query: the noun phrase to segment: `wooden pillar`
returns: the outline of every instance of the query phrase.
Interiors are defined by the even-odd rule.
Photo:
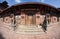
[[[57,17],[57,22],[59,22],[59,17]]]

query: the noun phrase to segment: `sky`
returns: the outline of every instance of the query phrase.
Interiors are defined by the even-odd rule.
[[[8,3],[8,5],[12,6],[12,5],[25,2],[40,2],[51,5],[55,7],[60,8],[60,0],[0,0],[0,2],[7,1]]]

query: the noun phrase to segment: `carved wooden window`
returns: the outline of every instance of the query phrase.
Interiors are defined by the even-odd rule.
[[[53,16],[51,18],[51,22],[54,23],[58,22],[57,21],[57,17]]]
[[[11,23],[11,19],[8,15],[8,17],[5,17],[4,20],[5,23]]]

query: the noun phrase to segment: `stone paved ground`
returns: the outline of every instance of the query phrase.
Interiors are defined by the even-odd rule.
[[[60,23],[57,23],[49,25],[47,29],[47,33],[46,33],[42,31],[36,34],[27,34],[15,33],[17,32],[12,30],[14,29],[6,24],[2,23],[0,23],[0,32],[5,39],[60,39]],[[18,29],[17,29],[18,31],[20,30]]]

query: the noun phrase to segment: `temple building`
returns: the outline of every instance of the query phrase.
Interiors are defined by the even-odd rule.
[[[11,7],[8,7],[7,2],[0,3],[0,22],[3,23],[3,26],[4,24],[10,27],[12,27],[12,31],[11,32],[14,31],[14,32],[18,32],[19,31],[19,33],[26,35],[25,34],[41,34],[42,35],[40,32],[47,32],[47,33],[51,31],[49,31],[48,27],[52,27],[54,25],[55,26],[55,24],[57,24],[57,23],[59,24],[60,21],[60,10],[59,9],[53,6],[44,3],[39,3],[39,2],[26,2],[26,3],[20,3],[20,4],[16,4],[11,6]],[[37,35],[37,37],[36,37],[36,35],[35,35],[36,38],[35,39],[42,39],[38,37],[38,35]],[[41,28],[40,27],[42,27],[42,29],[43,31],[40,31]],[[34,38],[33,36],[32,37],[30,35],[31,39]],[[27,39],[29,37],[27,36],[27,38],[24,39]],[[52,37],[50,39],[54,39]],[[46,39],[49,39],[46,37]],[[24,38],[22,37],[22,39]],[[20,38],[17,38],[20,39]],[[45,39],[45,38],[42,38]],[[36,31],[38,31],[36,32]],[[8,39],[8,37],[7,38]],[[2,7],[3,6],[3,7]],[[57,27],[57,26],[56,27]],[[10,29],[10,28],[9,28]],[[29,31],[30,30],[30,31]],[[24,31],[24,32],[23,32]],[[8,36],[8,35],[7,35]],[[44,37],[44,36],[43,36]],[[12,37],[11,37],[12,38]],[[37,38],[38,37],[38,38]],[[56,39],[57,39],[57,38]]]
[[[4,2],[0,3],[0,12],[7,8],[8,7],[7,3],[8,4],[5,0]]]
[[[37,26],[43,23],[43,22],[46,17],[46,20],[48,24],[51,23],[55,23],[60,21],[59,17],[60,13],[60,10],[59,10],[56,8],[52,6],[46,4],[40,3],[24,3],[20,4],[14,5],[8,8],[7,8],[0,13],[0,17],[3,19],[0,19],[0,21],[2,21],[3,22],[11,25],[12,22],[17,25],[36,25]],[[2,6],[2,8],[3,8],[3,7]]]

